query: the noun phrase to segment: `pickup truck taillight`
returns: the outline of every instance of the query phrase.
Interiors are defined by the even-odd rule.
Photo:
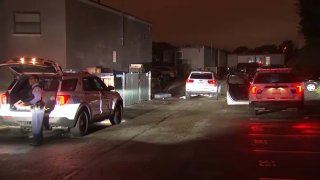
[[[68,100],[70,97],[69,95],[57,95],[56,100],[56,104],[58,105],[62,105],[66,104]]]
[[[1,104],[8,104],[8,94],[6,93],[2,94],[1,95]]]

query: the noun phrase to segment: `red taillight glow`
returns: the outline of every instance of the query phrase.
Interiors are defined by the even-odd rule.
[[[56,104],[61,105],[67,104],[66,103],[70,97],[69,95],[57,95],[56,102]]]
[[[255,86],[251,86],[250,91],[252,94],[256,94],[257,92],[257,87]]]
[[[311,129],[314,127],[310,124],[302,123],[304,124],[296,124],[292,126],[294,129]]]
[[[195,81],[191,79],[187,79],[187,81],[185,82],[189,83],[193,83]]]
[[[297,85],[296,88],[297,93],[300,93],[298,94],[302,93],[302,86],[301,85]]]
[[[210,79],[209,81],[208,79],[208,83],[211,84],[216,84],[216,81],[214,79]]]
[[[1,104],[7,104],[8,102],[8,94],[4,93],[6,94],[2,94],[1,97]]]

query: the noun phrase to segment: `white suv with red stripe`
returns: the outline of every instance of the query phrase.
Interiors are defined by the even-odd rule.
[[[13,126],[27,128],[31,128],[31,114],[30,109],[26,108],[21,109],[14,105],[17,101],[25,98],[25,96],[30,89],[28,82],[28,76],[35,74],[40,78],[39,82],[43,89],[43,93],[42,100],[45,104],[46,114],[52,127],[67,128],[76,136],[84,136],[88,131],[88,126],[92,123],[106,119],[110,119],[112,124],[120,124],[123,112],[123,101],[119,93],[115,92],[112,87],[107,87],[100,78],[94,75],[86,73],[66,73],[62,71],[59,65],[54,62],[49,60],[20,58],[21,59],[11,59],[0,64],[0,83],[5,86],[0,86],[1,99],[0,110],[0,125]]]
[[[303,108],[304,96],[302,83],[293,72],[291,68],[259,68],[256,73],[250,86],[249,95],[249,111],[253,114],[257,114],[261,110],[279,110],[289,108],[295,108],[299,109]]]
[[[217,81],[213,72],[201,71],[192,71],[186,81],[186,88],[185,93],[186,99],[190,99],[192,95],[208,95],[212,97],[217,96],[218,88]]]

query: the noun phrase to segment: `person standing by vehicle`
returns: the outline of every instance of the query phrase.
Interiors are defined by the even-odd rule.
[[[36,75],[31,75],[28,80],[32,90],[27,100],[25,100],[27,104],[31,105],[32,119],[32,125],[33,141],[29,144],[35,146],[41,145],[42,141],[43,133],[42,135],[43,125],[44,112],[45,110],[42,101],[42,95],[43,91],[39,83],[39,77]]]

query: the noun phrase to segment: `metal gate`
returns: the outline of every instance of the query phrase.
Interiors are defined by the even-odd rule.
[[[115,88],[117,92],[119,92],[124,101],[124,106],[126,106],[138,103],[142,101],[152,100],[151,99],[151,73],[124,73],[120,74],[116,74],[115,79]]]

